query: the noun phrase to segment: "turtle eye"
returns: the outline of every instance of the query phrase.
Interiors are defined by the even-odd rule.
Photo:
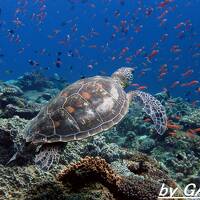
[[[129,81],[133,80],[133,74],[132,73],[128,73],[126,76],[128,80],[131,80]]]

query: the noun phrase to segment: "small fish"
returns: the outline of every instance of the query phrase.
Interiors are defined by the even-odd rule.
[[[55,64],[57,68],[60,68],[62,63],[61,59],[59,58],[58,57]]]
[[[85,75],[81,75],[80,78],[81,79],[85,79],[87,77]]]
[[[189,87],[200,83],[198,82],[200,81],[194,80],[193,81],[186,83],[181,84],[181,87]]]
[[[167,6],[165,5],[167,5],[173,1],[174,0],[165,0],[161,2],[160,2],[158,6],[158,8],[163,8]]]
[[[9,75],[13,74],[13,70],[9,69],[8,69],[3,72],[7,75]]]
[[[169,121],[167,124],[167,127],[168,129],[179,130],[183,128],[181,126],[176,124],[171,124]]]
[[[159,50],[153,50],[149,56],[148,57],[147,56],[148,60],[152,60],[159,52]]]
[[[176,81],[169,87],[173,88],[178,87],[176,86],[180,85],[180,81]]]
[[[167,134],[173,137],[177,136],[177,135],[176,131],[171,131]]]
[[[88,69],[93,69],[93,65],[92,64],[88,64]]]
[[[147,86],[140,86],[136,89],[140,90],[144,90],[148,88]]]
[[[189,76],[193,74],[194,70],[191,69],[187,70],[184,74],[183,72],[182,76],[185,77]]]
[[[185,26],[185,23],[183,22],[178,23],[174,28],[177,29],[179,29],[184,26]]]
[[[150,118],[146,118],[142,120],[145,122],[152,122],[152,119]]]
[[[134,87],[139,87],[139,84],[135,83],[130,85]]]
[[[186,135],[187,137],[193,139],[195,138],[195,136],[192,132],[188,131],[187,130]]]
[[[196,92],[200,93],[200,87],[198,87],[194,90],[196,90]]]
[[[57,51],[57,56],[61,56],[62,54],[63,53],[59,51],[58,53]]]
[[[39,65],[40,64],[36,61],[29,59],[28,62],[30,65],[34,66],[34,67]]]

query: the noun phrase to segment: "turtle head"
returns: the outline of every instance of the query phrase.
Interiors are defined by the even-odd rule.
[[[125,88],[126,87],[130,84],[133,79],[133,75],[134,69],[129,67],[122,67],[120,68],[112,74],[112,78],[116,80],[116,81],[120,83],[121,86]]]

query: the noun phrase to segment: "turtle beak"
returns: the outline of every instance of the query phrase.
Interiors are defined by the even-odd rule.
[[[128,70],[128,72],[133,74],[135,72],[135,68],[133,67],[129,67]]]

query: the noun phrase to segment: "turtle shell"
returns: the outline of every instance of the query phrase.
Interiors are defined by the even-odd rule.
[[[30,121],[26,128],[26,142],[41,143],[64,142],[74,140],[78,140],[83,139],[109,129],[120,121],[124,117],[128,110],[128,102],[126,94],[122,87],[110,77],[95,76],[95,77],[84,79],[76,82],[62,90],[59,94],[46,105],[33,120]]]

